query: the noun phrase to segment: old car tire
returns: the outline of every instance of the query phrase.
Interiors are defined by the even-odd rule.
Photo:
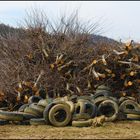
[[[50,121],[52,125],[59,127],[62,127],[68,125],[70,123],[72,115],[70,111],[70,108],[63,104],[58,104],[54,105],[50,110],[49,113],[49,121]]]
[[[119,105],[125,101],[126,100],[131,100],[136,101],[134,97],[128,96],[124,97],[121,97],[119,100]]]
[[[70,109],[70,111],[73,115],[75,107],[73,102],[71,101],[67,101],[65,102],[69,105]]]
[[[28,102],[29,104],[34,103],[38,103],[42,98],[39,96],[31,96],[28,100]]]
[[[91,118],[91,116],[89,114],[85,113],[82,113],[78,114],[74,114],[72,118],[73,121],[82,120],[87,120]]]
[[[109,99],[115,101],[117,104],[118,102],[119,101],[115,98],[113,97],[109,97],[101,96],[103,97],[99,97],[94,100],[96,106],[98,107],[100,103],[104,101]]]
[[[91,96],[81,96],[77,97],[77,101],[78,100],[82,99],[90,101],[94,98]]]
[[[43,99],[39,101],[37,105],[44,107],[44,108],[49,104],[46,99]]]
[[[140,115],[140,108],[139,104],[132,100],[125,100],[124,103],[123,101],[119,107],[119,111],[120,111],[127,114],[136,114]]]
[[[85,112],[85,107],[86,109],[85,103],[82,101],[78,101],[75,105],[75,114],[80,114]]]
[[[27,106],[24,110],[25,113],[28,113],[33,115],[37,117],[41,117],[42,115],[38,112],[32,108],[28,107]]]
[[[72,121],[72,126],[75,127],[88,127],[92,125],[92,120],[86,120],[84,121]]]
[[[17,124],[22,125],[30,125],[30,120],[23,120],[25,121],[21,121]]]
[[[23,115],[23,120],[29,120],[33,118],[37,118],[35,115],[23,112],[18,112]]]
[[[7,120],[0,120],[0,125],[4,125],[9,124],[9,121]]]
[[[111,92],[106,91],[102,90],[97,90],[94,95],[93,98],[95,99],[99,97],[110,97],[111,96]]]
[[[106,121],[115,121],[117,119],[119,110],[118,104],[114,101],[112,100],[107,100],[103,101],[100,105],[99,104],[98,111],[100,115],[105,115],[106,119]]]
[[[0,119],[12,121],[22,121],[24,119],[23,115],[18,112],[12,112],[4,111],[0,111]]]
[[[70,97],[66,96],[62,97],[55,98],[53,101],[55,102],[56,101],[65,101],[63,102],[68,101],[70,100]]]
[[[117,120],[121,121],[122,120],[127,120],[127,115],[119,111],[118,115]]]
[[[37,105],[37,103],[31,103],[33,104],[29,105],[29,107],[35,110],[39,113],[42,114],[44,110],[44,107]]]
[[[86,105],[85,112],[85,113],[89,114],[91,118],[95,118],[93,117],[97,116],[97,108],[95,104],[92,104],[90,101],[88,104],[88,102],[84,105]]]
[[[45,119],[46,124],[50,125],[48,124],[50,124],[49,117],[49,112],[50,110],[56,103],[53,102],[51,103],[47,106],[46,107],[44,110],[43,115],[44,120]]]
[[[97,115],[97,109],[96,105],[91,102],[88,100],[83,99],[79,99],[75,106],[75,114],[79,114],[80,112],[80,114],[84,113],[88,113],[92,119],[94,117]]]
[[[140,120],[140,115],[134,114],[127,114],[127,119],[132,120]]]
[[[76,103],[78,96],[77,95],[74,95],[70,96],[70,101],[71,101],[75,103]]]
[[[33,125],[46,125],[45,119],[43,118],[38,118],[36,119],[30,119],[30,124]]]
[[[20,112],[24,112],[24,109],[29,106],[29,104],[25,104],[21,106],[18,110]]]
[[[46,122],[46,124],[50,124],[49,117],[49,112],[52,107],[57,104],[64,104],[69,107],[71,111],[73,110],[73,106],[70,105],[70,102],[69,104],[65,102],[60,100],[55,100],[57,101],[54,101],[49,104],[47,104],[49,105],[45,107],[43,114],[43,116]]]
[[[99,85],[101,86],[98,86],[96,90],[102,90],[111,91],[111,88],[107,86],[103,85]]]

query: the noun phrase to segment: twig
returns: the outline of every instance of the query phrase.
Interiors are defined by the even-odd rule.
[[[99,80],[99,77],[96,71],[95,72],[95,68],[92,68],[92,72],[96,79]]]
[[[41,77],[44,73],[44,71],[42,70],[39,75],[36,81],[37,82],[35,82],[33,87],[37,87],[36,86],[39,81]]]
[[[118,52],[117,50],[113,50],[114,53],[118,55],[119,55],[125,54],[124,50],[123,52]]]
[[[73,60],[70,61],[64,65],[59,67],[58,66],[58,71],[60,71],[64,68],[67,67],[73,63]]]

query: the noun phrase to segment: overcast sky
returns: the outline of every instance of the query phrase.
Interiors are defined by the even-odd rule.
[[[17,26],[17,22],[22,19],[25,15],[25,10],[27,10],[31,8],[32,7],[37,7],[46,11],[47,15],[54,18],[64,13],[69,13],[76,9],[79,9],[79,15],[82,20],[86,21],[90,19],[94,22],[99,21],[101,27],[103,27],[103,31],[102,35],[105,36],[119,40],[120,38],[123,40],[133,39],[140,42],[140,1],[111,1],[113,2],[105,1],[0,1],[0,22],[11,25],[12,26]]]

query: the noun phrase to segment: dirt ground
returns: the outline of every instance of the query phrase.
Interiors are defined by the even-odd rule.
[[[86,127],[82,128],[72,127],[71,126],[67,127],[59,128],[51,126],[43,125],[38,126],[26,125],[15,125],[9,124],[11,125],[6,125],[0,126],[0,139],[98,139],[96,138],[104,139],[102,138],[109,139],[116,138],[123,139],[121,138],[129,139],[140,138],[140,122],[138,121],[120,121],[122,122],[109,123],[105,123],[104,126],[100,127]]]

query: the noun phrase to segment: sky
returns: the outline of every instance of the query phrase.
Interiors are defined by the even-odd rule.
[[[125,41],[126,40],[132,39],[137,41],[140,42],[140,1],[0,1],[0,23],[3,23],[8,24],[12,26],[17,27],[19,22],[20,21],[26,16],[25,11],[30,9],[34,7],[44,10],[48,16],[48,17],[56,19],[62,14],[69,14],[75,10],[78,9],[80,19],[83,21],[87,21],[90,20],[94,23],[95,22],[99,22],[99,25],[102,29],[101,35],[106,36],[112,38],[116,40],[120,40],[121,39]]]

